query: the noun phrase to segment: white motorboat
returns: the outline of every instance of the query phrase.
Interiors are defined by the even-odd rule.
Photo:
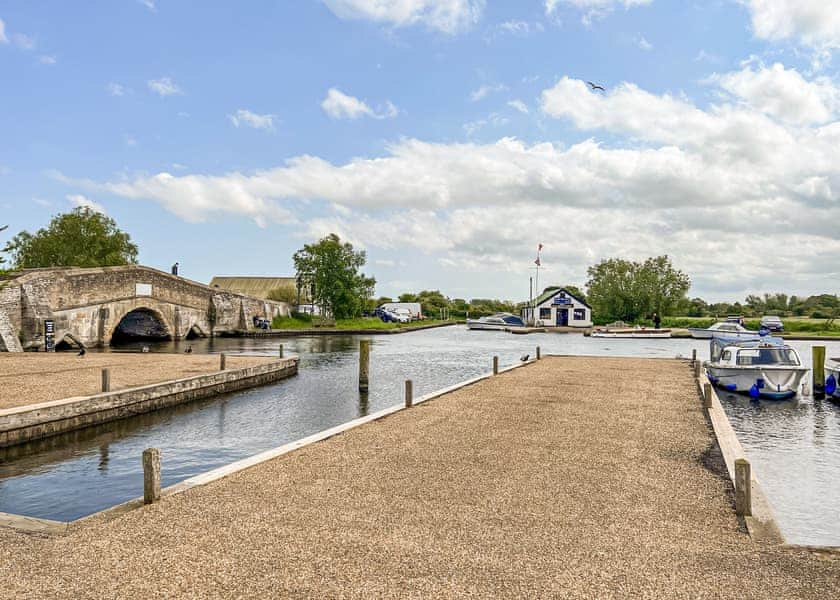
[[[769,336],[755,336],[751,339],[713,337],[710,346],[710,360],[704,363],[709,381],[714,385],[729,392],[749,394],[752,398],[786,399],[795,396],[799,389],[800,382],[809,369],[803,366],[796,350],[785,344],[782,339]]]
[[[834,399],[840,400],[840,358],[829,358],[825,363],[825,373],[826,377],[825,386],[825,393]]]
[[[504,330],[512,328],[524,327],[526,323],[519,317],[509,313],[497,313],[490,316],[482,317],[478,319],[467,319],[467,325],[468,329],[477,330]]]
[[[657,329],[640,326],[628,326],[623,322],[619,321],[602,327],[594,327],[589,335],[592,337],[609,338],[670,338],[671,334],[671,330],[666,328]]]
[[[748,339],[757,336],[758,332],[748,330],[739,323],[730,321],[716,323],[708,328],[687,328],[693,338],[700,339],[710,339],[715,337],[736,338]]]

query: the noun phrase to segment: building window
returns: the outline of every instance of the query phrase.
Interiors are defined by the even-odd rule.
[[[551,318],[551,308],[549,307],[547,308],[540,308],[539,318],[542,320],[550,320]]]
[[[584,309],[574,309],[573,314],[573,320],[577,320],[579,321],[586,320],[586,310]]]

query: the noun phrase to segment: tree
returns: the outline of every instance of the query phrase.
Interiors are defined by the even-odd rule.
[[[4,267],[3,265],[4,265],[6,261],[5,257],[1,256],[0,257],[0,275],[4,275],[7,271]],[[5,226],[0,227],[0,232],[1,232],[5,231],[8,227],[7,225]],[[8,247],[7,247],[2,251],[4,252],[8,251]]]
[[[292,285],[286,285],[270,290],[268,294],[268,299],[293,305],[297,303],[297,289]]]
[[[668,256],[650,257],[641,263],[622,259],[606,259],[588,269],[587,296],[595,314],[599,321],[608,321],[621,320],[633,322],[641,318],[646,318],[654,312],[664,315],[672,314],[684,297],[690,286],[690,279],[685,273],[673,268]]]
[[[87,207],[78,207],[70,212],[55,216],[47,227],[40,229],[34,234],[24,230],[13,237],[7,246],[6,251],[11,252],[15,269],[64,266],[89,267],[113,266],[137,263],[138,247],[132,243],[129,235],[119,229],[115,221],[109,217]]]
[[[321,308],[323,314],[339,319],[352,317],[358,315],[363,304],[373,296],[375,279],[362,274],[358,271],[366,263],[366,253],[362,251],[355,251],[350,243],[342,243],[338,235],[330,234],[314,244],[308,244],[294,254],[293,258],[298,278],[304,287],[311,290],[312,301]]]

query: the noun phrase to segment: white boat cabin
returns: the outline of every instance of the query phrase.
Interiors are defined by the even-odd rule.
[[[573,296],[564,289],[554,289],[545,292],[536,299],[532,316],[532,308],[527,306],[522,309],[522,319],[528,325],[532,324],[538,327],[558,327],[562,326],[588,328],[592,326],[592,310],[589,305]]]

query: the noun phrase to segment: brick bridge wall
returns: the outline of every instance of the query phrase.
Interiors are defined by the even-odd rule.
[[[0,291],[0,350],[36,349],[43,346],[43,319],[55,319],[56,343],[67,337],[85,346],[107,345],[122,318],[132,310],[143,309],[152,312],[174,340],[186,337],[190,330],[202,335],[251,329],[254,316],[269,318],[290,313],[288,305],[222,290],[143,266],[120,266],[122,267],[33,269],[3,282]],[[22,343],[15,347],[13,340],[22,337]]]

